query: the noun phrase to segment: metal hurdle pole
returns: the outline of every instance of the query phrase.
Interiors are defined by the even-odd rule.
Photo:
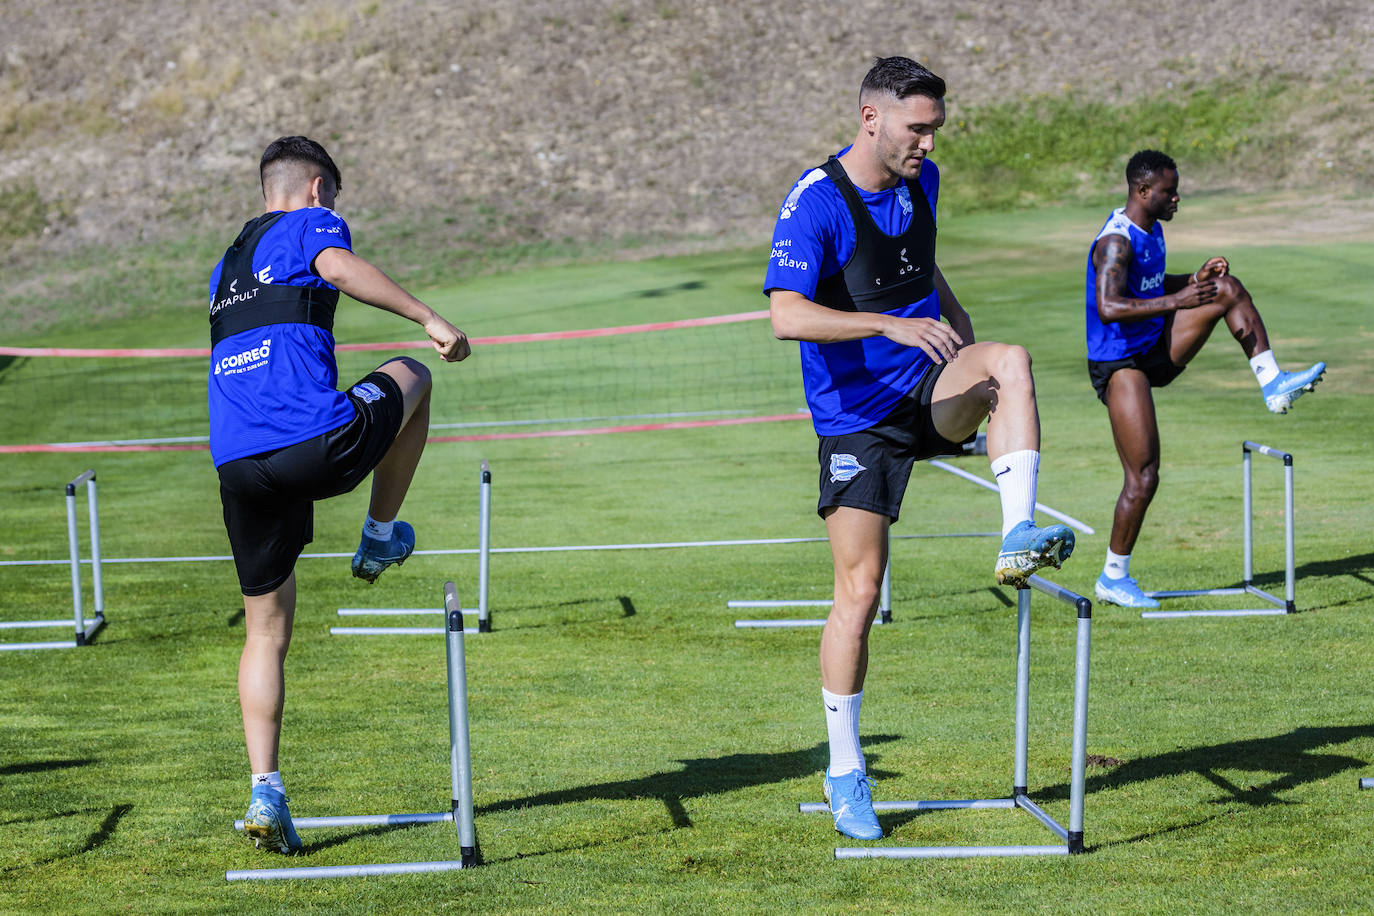
[[[0,644],[0,650],[57,649],[84,646],[105,622],[102,571],[99,537],[98,502],[95,471],[89,468],[65,485],[66,515],[73,603],[72,621],[62,620],[13,621],[0,623],[0,629],[53,628],[71,625],[74,629],[74,640]],[[94,617],[88,619],[84,613],[80,566],[81,562],[76,503],[76,489],[82,483],[86,483],[89,532],[92,569]]]
[[[488,597],[489,582],[491,474],[488,461],[484,458],[481,463],[479,499],[479,585],[477,614],[479,626],[464,630],[468,634],[489,633],[492,629]],[[329,628],[331,635],[437,635],[445,632],[444,627],[403,626],[393,627],[371,626],[338,626]],[[437,608],[338,608],[337,613],[340,617],[363,616],[410,616],[445,615],[445,610]]]
[[[488,460],[483,458],[480,469],[479,506],[479,577],[478,632],[487,633],[492,630],[488,600],[490,537],[490,510],[492,478]]]
[[[1374,777],[1361,777],[1358,781],[1358,788],[1363,789],[1374,789]]]
[[[1083,852],[1083,805],[1085,790],[1087,713],[1090,657],[1091,601],[1039,576],[1031,576],[1028,588],[1018,592],[1015,734],[1012,795],[1008,798],[937,801],[926,800],[916,801],[874,802],[874,811],[920,811],[962,809],[1025,809],[1063,842],[1051,845],[991,845],[987,846],[843,847],[835,849],[835,858],[952,858],[1069,855]],[[1073,726],[1071,759],[1069,823],[1065,828],[1028,797],[1026,765],[1028,740],[1029,638],[1031,587],[1074,607],[1077,613]],[[798,808],[801,813],[830,813],[826,803],[803,803]]]
[[[449,871],[475,867],[482,863],[475,830],[467,700],[464,631],[461,608],[453,581],[444,584],[445,609],[447,616],[446,638],[448,711],[450,732],[451,812],[297,818],[293,822],[297,829],[416,824],[452,821],[455,825],[460,848],[460,859],[423,862],[233,870],[225,871],[226,881],[325,878]],[[242,820],[235,822],[235,828],[242,830]]]
[[[1168,590],[1147,592],[1147,596],[1159,599],[1205,596],[1252,595],[1272,603],[1275,607],[1178,611],[1144,611],[1140,617],[1147,619],[1167,619],[1206,616],[1276,616],[1295,613],[1295,582],[1296,578],[1293,467],[1293,454],[1245,439],[1242,445],[1243,563],[1242,586],[1207,589]],[[1279,460],[1283,464],[1284,486],[1285,558],[1285,593],[1283,599],[1254,585],[1253,540],[1252,452]]]

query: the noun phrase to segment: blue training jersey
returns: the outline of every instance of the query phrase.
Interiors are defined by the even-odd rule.
[[[902,346],[882,336],[836,343],[800,342],[803,385],[817,435],[840,435],[872,427],[884,419],[932,366],[930,358],[919,348]],[[774,289],[793,290],[813,301],[820,280],[839,272],[850,260],[855,250],[855,231],[851,215],[838,187],[819,167],[806,172],[791,189],[778,215],[764,286],[765,295]],[[874,192],[855,187],[879,230],[889,235],[900,235],[909,227],[913,203],[904,181],[891,189]],[[940,318],[938,293],[933,292],[919,300],[885,313],[901,317]],[[935,218],[940,173],[934,162],[924,160],[918,180]]]
[[[352,421],[355,411],[344,393],[336,390],[337,373],[332,332],[304,322],[265,325],[226,337],[213,347],[208,382],[211,454],[215,465],[299,443]],[[251,268],[261,282],[276,285],[334,289],[315,272],[314,259],[325,249],[333,247],[351,250],[351,235],[343,218],[330,209],[313,207],[288,212],[266,231],[256,247]],[[221,260],[209,279],[209,295],[213,304],[223,265]]]
[[[1164,329],[1165,316],[1161,315],[1135,322],[1102,322],[1097,307],[1097,272],[1093,263],[1093,251],[1098,241],[1109,234],[1122,235],[1130,242],[1132,256],[1127,279],[1127,295],[1131,298],[1144,300],[1164,296],[1166,248],[1161,224],[1157,221],[1148,233],[1136,226],[1121,208],[1114,210],[1089,247],[1085,285],[1085,321],[1088,359],[1097,362],[1117,360],[1142,353],[1155,344]]]

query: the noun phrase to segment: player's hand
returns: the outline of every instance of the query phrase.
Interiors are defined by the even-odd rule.
[[[1177,309],[1184,310],[1207,305],[1214,301],[1217,295],[1217,285],[1215,280],[1209,278],[1186,286],[1174,295],[1174,303]]]
[[[883,335],[901,345],[920,348],[938,365],[957,357],[957,351],[963,345],[962,337],[949,326],[938,320],[927,318],[892,318],[890,326]]]
[[[1205,280],[1223,277],[1229,273],[1229,263],[1225,257],[1211,257],[1193,274],[1193,282],[1198,283]]]
[[[445,362],[463,361],[470,353],[470,346],[465,334],[443,318],[437,314],[423,325],[425,332],[431,340],[436,351]]]

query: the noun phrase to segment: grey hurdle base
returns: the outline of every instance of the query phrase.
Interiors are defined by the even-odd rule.
[[[481,863],[475,830],[466,682],[463,613],[452,581],[444,584],[444,601],[448,625],[446,629],[447,677],[450,737],[451,810],[437,813],[356,815],[296,818],[293,822],[297,829],[413,824],[453,821],[456,827],[460,856],[458,860],[352,865],[291,867],[225,871],[226,881],[328,878],[448,871],[475,867]],[[235,822],[235,828],[242,830],[242,820]]]
[[[1156,599],[1205,596],[1248,595],[1258,597],[1274,606],[1268,607],[1213,610],[1165,611],[1146,611],[1141,613],[1143,619],[1167,619],[1206,616],[1265,616],[1295,613],[1295,559],[1293,457],[1291,453],[1247,440],[1242,443],[1243,557],[1242,586],[1234,587],[1152,591],[1145,594]],[[1253,551],[1252,452],[1280,461],[1283,466],[1284,488],[1285,553],[1285,596],[1280,598],[1254,585]]]
[[[875,811],[926,811],[956,809],[1020,809],[1028,812],[1060,839],[1058,843],[1046,845],[917,846],[872,846],[835,848],[835,858],[954,858],[1065,855],[1084,852],[1083,823],[1091,617],[1091,601],[1039,576],[1031,576],[1029,588],[1018,590],[1014,770],[1010,797],[993,799],[874,802]],[[1029,657],[1029,626],[1032,588],[1073,607],[1077,613],[1077,632],[1071,761],[1069,822],[1065,828],[1029,798],[1027,777]],[[831,813],[827,803],[802,803],[798,810],[803,813]]]
[[[65,485],[65,497],[73,611],[72,618],[47,620],[9,621],[0,622],[0,629],[26,629],[72,627],[73,639],[37,642],[0,643],[0,650],[40,650],[84,647],[105,622],[96,476],[94,469],[88,469]],[[80,554],[76,491],[83,482],[86,486],[93,589],[93,618],[85,617],[83,609],[83,593],[80,568],[82,561]]]

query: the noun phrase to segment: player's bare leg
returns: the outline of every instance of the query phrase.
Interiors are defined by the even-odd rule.
[[[245,616],[245,641],[238,672],[238,685],[245,738],[251,768],[253,773],[266,773],[278,770],[278,752],[285,690],[283,667],[290,643],[296,598],[295,572],[276,590],[260,596],[244,596]]]
[[[1321,362],[1299,372],[1286,372],[1280,369],[1271,348],[1265,325],[1249,293],[1238,278],[1228,275],[1215,279],[1218,297],[1209,305],[1174,312],[1169,342],[1170,359],[1178,366],[1186,365],[1200,350],[1218,321],[1224,320],[1233,337],[1241,346],[1259,383],[1268,409],[1275,413],[1285,413],[1300,396],[1314,389],[1323,376],[1326,366]]]
[[[865,840],[881,838],[882,831],[872,806],[869,780],[859,742],[859,714],[868,662],[868,636],[876,612],[887,555],[889,517],[853,507],[833,507],[824,512],[834,565],[834,601],[821,636],[820,663],[831,761],[822,787],[838,831],[853,838]]]
[[[1138,369],[1124,368],[1113,373],[1107,384],[1106,403],[1116,448],[1123,468],[1123,484],[1115,507],[1107,560],[1095,586],[1095,593],[1100,600],[1126,607],[1146,609],[1158,607],[1158,602],[1143,593],[1135,579],[1129,576],[1130,557],[1148,509],[1159,484],[1160,442],[1150,383],[1144,373]]]
[[[955,443],[974,433],[985,417],[988,421],[988,454],[1001,497],[1003,514],[1003,542],[994,573],[998,582],[1020,588],[1037,569],[1050,565],[1057,567],[1073,553],[1074,533],[1065,525],[1035,526],[1033,518],[1039,461],[1040,429],[1030,357],[1023,347],[992,342],[978,342],[963,348],[945,367],[933,388],[931,414],[937,433]]]
[[[402,564],[413,550],[415,542],[414,530],[409,524],[396,518],[411,483],[427,440],[432,379],[428,368],[414,359],[402,357],[383,364],[378,370],[395,380],[402,393],[404,410],[401,426],[386,455],[373,471],[373,480],[368,513],[359,547],[352,561],[353,576],[372,582],[389,566]]]

